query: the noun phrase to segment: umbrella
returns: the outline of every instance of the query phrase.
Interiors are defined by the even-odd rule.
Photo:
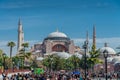
[[[78,74],[79,76],[80,72],[79,71],[75,71],[72,73],[77,75]]]

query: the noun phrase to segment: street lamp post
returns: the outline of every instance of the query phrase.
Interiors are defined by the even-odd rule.
[[[14,60],[13,62],[13,73],[14,71]]]
[[[85,64],[85,80],[87,80],[87,72],[86,74],[87,70],[87,61],[86,57],[87,49],[88,42],[86,41],[85,41],[83,47],[85,51],[85,57],[84,55],[85,61],[84,60]]]
[[[53,58],[51,58],[51,71],[50,71],[52,74],[52,70]]]
[[[76,60],[76,56],[74,54],[73,58],[74,56],[74,70],[76,70],[77,63]]]
[[[5,66],[6,68],[5,63],[5,58],[6,54],[4,52],[3,55],[3,68],[4,68],[3,72],[5,72]]]
[[[103,52],[103,53],[105,60],[105,74],[106,80],[108,79],[107,72],[107,63],[108,51],[105,49]]]

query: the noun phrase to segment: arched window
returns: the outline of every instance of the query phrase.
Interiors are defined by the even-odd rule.
[[[60,52],[64,52],[62,51],[66,52],[69,50],[65,47],[65,46],[60,44],[57,44],[52,47],[52,51]]]

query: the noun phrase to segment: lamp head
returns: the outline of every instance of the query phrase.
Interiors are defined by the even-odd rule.
[[[5,58],[6,54],[5,53],[2,54]]]
[[[83,48],[86,49],[87,47],[88,42],[86,41],[84,41]]]
[[[103,52],[104,57],[107,58],[108,56],[108,51],[105,49]]]

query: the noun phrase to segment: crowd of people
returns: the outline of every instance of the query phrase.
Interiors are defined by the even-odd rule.
[[[7,74],[2,74],[3,78],[3,80],[46,80],[44,75],[34,75],[29,73],[29,74],[20,73],[22,74],[18,73],[16,74],[14,74],[10,76],[7,76]]]
[[[9,77],[6,73],[2,73],[3,79],[4,80],[83,80],[82,77],[82,75],[78,74],[65,73],[59,72],[46,72],[43,74],[41,74],[37,75],[39,74],[35,74],[31,72],[29,73],[17,73],[13,74],[10,76]]]
[[[36,74],[32,71],[28,73],[23,73],[25,72],[21,73],[17,72],[19,73],[15,73],[9,76],[7,73],[2,73],[3,80],[85,80],[84,77],[84,72],[77,73],[69,72],[63,72],[59,71],[55,72],[47,72],[47,71],[42,74]],[[92,75],[92,78],[87,72],[87,80],[92,80],[92,79],[97,77],[98,78],[100,79],[105,77],[106,76],[97,75],[93,74],[95,75]],[[117,75],[116,74],[112,74],[112,76],[108,75],[108,76],[110,80],[114,79],[118,79],[116,77]]]

